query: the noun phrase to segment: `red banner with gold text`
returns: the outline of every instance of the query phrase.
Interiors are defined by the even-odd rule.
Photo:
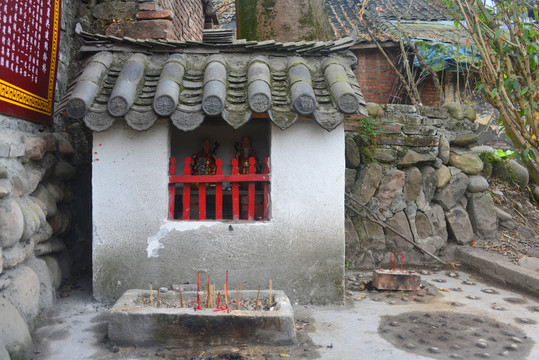
[[[0,5],[0,112],[18,117],[27,120],[47,124],[52,124],[53,105],[60,32],[61,0],[1,0]]]

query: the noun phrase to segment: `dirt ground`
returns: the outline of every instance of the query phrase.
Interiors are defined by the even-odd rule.
[[[498,238],[495,240],[475,240],[470,245],[475,247],[479,247],[505,256],[517,263],[520,258],[527,256],[539,257],[539,207],[537,202],[531,193],[528,189],[521,189],[517,186],[492,177],[488,179],[491,185],[487,191],[491,194],[496,206],[507,213],[512,216],[512,220],[506,221],[499,221],[498,230]]]

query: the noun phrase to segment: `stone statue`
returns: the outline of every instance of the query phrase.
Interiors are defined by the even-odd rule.
[[[216,161],[217,157],[215,151],[217,147],[217,143],[212,151],[211,146],[210,140],[204,140],[202,143],[202,149],[200,152],[193,154],[192,159],[193,175],[216,175]]]
[[[249,137],[243,137],[240,144],[236,147],[237,152],[235,156],[238,161],[238,168],[240,174],[249,174],[249,158],[253,157],[256,161],[255,166],[255,172],[258,172],[259,167],[258,164],[258,159],[256,154],[251,146],[251,141]]]

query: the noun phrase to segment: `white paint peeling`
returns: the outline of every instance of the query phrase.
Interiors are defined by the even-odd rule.
[[[159,249],[164,248],[164,245],[159,241],[162,239],[174,228],[170,226],[170,224],[163,224],[157,233],[147,239],[147,248],[148,258],[157,258]]]

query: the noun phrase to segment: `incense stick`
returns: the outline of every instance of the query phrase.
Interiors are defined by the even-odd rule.
[[[225,292],[225,296],[226,308],[228,311],[228,269],[226,272],[226,277]]]
[[[258,304],[260,292],[260,285],[258,288],[257,296],[255,304],[255,311],[258,307]]]
[[[157,307],[160,308],[160,287],[158,287],[157,292]]]
[[[153,294],[152,283],[149,284],[150,294],[150,306],[153,307]]]
[[[211,288],[210,281],[210,275],[208,275],[208,279],[207,296],[207,308],[210,308],[210,286]]]
[[[181,284],[178,284],[179,295],[180,299],[180,308],[183,308],[182,291],[181,288]]]
[[[236,310],[239,310],[240,300],[241,286],[242,285],[238,283],[236,286]]]

